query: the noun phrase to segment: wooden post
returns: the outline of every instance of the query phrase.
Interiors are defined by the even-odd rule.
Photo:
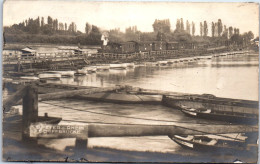
[[[37,122],[38,118],[38,98],[37,89],[34,87],[28,86],[25,91],[25,94],[23,98],[23,107],[22,124],[23,130],[22,139],[25,140],[31,140],[29,137],[29,127],[31,123]]]

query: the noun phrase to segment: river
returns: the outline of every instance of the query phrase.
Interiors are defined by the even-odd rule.
[[[234,98],[252,100],[258,100],[258,54],[249,53],[245,54],[213,58],[210,60],[202,60],[183,64],[174,64],[170,66],[164,66],[160,67],[156,66],[139,65],[134,68],[125,70],[112,70],[90,74],[85,76],[76,76],[73,78],[63,78],[59,81],[47,81],[58,83],[87,86],[101,86],[128,85],[144,88],[178,92],[193,93],[201,94],[206,93],[222,97]],[[78,121],[110,123],[147,124],[177,124],[173,121],[184,122],[189,122],[189,124],[199,123],[214,124],[219,122],[192,119],[185,116],[180,111],[159,105],[140,105],[120,104],[106,103],[67,99],[65,100],[58,100],[39,103],[39,115],[44,115],[45,111],[50,116],[62,117],[66,121],[62,121],[61,124],[74,124]],[[115,138],[111,137],[107,138],[89,138],[88,145],[89,148],[101,147],[122,150],[127,150],[145,152],[156,152],[180,154],[186,156],[204,156],[206,152],[197,152],[185,149],[181,147],[166,136],[158,136],[156,137],[129,137]],[[42,140],[38,142],[48,147],[54,148],[60,150],[65,150],[66,147],[74,145],[76,139]],[[220,152],[208,152],[208,162],[213,161],[218,162],[222,158],[230,162],[242,156],[233,153],[223,154]],[[167,122],[142,120],[141,118],[145,118],[157,120],[169,120],[173,122]],[[91,111],[108,114],[119,115],[117,116],[109,116],[91,113]],[[124,118],[124,116],[136,117],[137,119]],[[184,157],[183,162],[188,161]],[[174,161],[174,159],[169,159],[169,161]],[[74,111],[79,109],[83,111]],[[80,125],[85,123],[76,123]]]

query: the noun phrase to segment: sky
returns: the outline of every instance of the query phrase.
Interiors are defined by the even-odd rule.
[[[156,19],[170,19],[171,25],[171,29],[174,30],[176,25],[176,19],[183,18],[185,24],[186,20],[195,22],[196,34],[199,34],[199,24],[203,21],[207,20],[209,28],[209,36],[211,32],[210,27],[212,21],[216,22],[221,18],[223,25],[232,26],[240,29],[240,33],[251,31],[257,36],[259,31],[259,7],[257,3],[229,3],[195,3],[187,2],[189,3],[175,2],[133,2],[101,2],[73,0],[68,0],[64,1],[60,0],[8,0],[4,2],[3,9],[3,25],[6,26],[21,22],[29,18],[45,17],[45,24],[47,16],[51,16],[52,18],[56,18],[61,22],[69,24],[73,21],[77,24],[77,29],[84,32],[86,22],[97,26],[107,30],[117,28],[124,32],[127,27],[136,25],[138,29],[143,32],[152,32],[153,30],[152,25]]]

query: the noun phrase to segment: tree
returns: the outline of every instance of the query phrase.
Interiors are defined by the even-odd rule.
[[[247,34],[247,35],[250,40],[254,38],[254,33],[253,35],[252,31],[249,31]]]
[[[201,21],[200,24],[200,36],[203,36],[203,25]]]
[[[231,25],[228,29],[229,34],[229,38],[231,38],[233,34],[233,27]]]
[[[41,27],[45,26],[44,25],[44,17],[42,17],[41,20]]]
[[[228,28],[227,30],[226,25],[224,25],[224,30],[222,36],[227,39],[228,37]]]
[[[192,23],[192,36],[196,35],[195,34],[195,25],[193,21]]]
[[[65,31],[67,31],[67,23],[65,23]]]
[[[218,30],[218,36],[220,37],[222,33],[223,29],[223,27],[221,19],[218,19],[218,24],[217,22]]]
[[[207,36],[208,34],[208,28],[207,23],[208,22],[204,21],[204,36]]]
[[[181,28],[180,19],[177,19],[176,26],[176,30],[180,30]]]
[[[181,30],[184,30],[183,18],[181,18],[180,27]]]
[[[85,28],[85,32],[87,36],[91,31],[91,25],[88,23],[86,23]]]
[[[51,29],[53,29],[53,21],[51,17],[49,15],[47,19],[47,24],[50,25]]]
[[[215,24],[216,23],[212,22],[212,27],[211,25],[212,33],[212,37],[214,37],[215,31]]]
[[[59,23],[59,25],[58,30],[63,31],[64,31],[64,24],[63,23]]]
[[[170,32],[170,23],[169,19],[161,20],[157,20],[157,18],[153,24],[154,33],[155,32],[171,33]]]
[[[189,35],[190,33],[190,24],[188,20],[186,22],[186,31]]]

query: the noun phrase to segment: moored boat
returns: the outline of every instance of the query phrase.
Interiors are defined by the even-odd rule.
[[[88,71],[88,73],[93,73],[97,71],[97,67],[95,66],[87,66],[89,67],[84,67],[81,69]]]
[[[166,66],[168,62],[169,61],[158,61],[156,65],[161,66]]]
[[[74,75],[74,71],[47,71],[43,73],[55,74],[59,74],[63,77],[73,77]]]
[[[135,64],[133,63],[125,63],[128,68],[134,68],[135,66]]]
[[[246,100],[235,99],[225,98],[216,97],[216,96],[208,94],[203,94],[205,95],[181,95],[167,96],[163,96],[162,100],[163,104],[174,108],[184,110],[189,112],[193,112],[193,114],[206,115],[208,115],[205,117],[210,117],[208,116],[219,118],[223,117],[227,118],[231,118],[229,120],[235,120],[239,121],[244,120],[245,122],[248,118],[248,121],[257,120],[258,116],[258,101]]]
[[[39,80],[39,78],[34,76],[23,76],[19,78],[22,78],[20,79],[33,80]]]
[[[110,64],[110,69],[126,69],[127,67],[126,63],[121,63],[117,64]]]
[[[223,112],[213,111],[209,109],[201,108],[196,109],[187,107],[183,105],[181,111],[185,114],[192,117],[207,119],[214,120],[232,122],[230,123],[248,124],[253,124],[257,123],[258,119],[258,117],[257,115],[249,114],[243,114],[235,112]]]
[[[61,78],[61,74],[47,73],[42,73],[37,76],[41,79],[60,79]]]
[[[169,137],[178,144],[186,148],[187,148],[200,151],[203,150],[203,151],[208,150],[217,150],[228,151],[232,150],[239,151],[247,151],[248,149],[247,145],[244,141],[230,140],[219,139],[211,137],[205,135],[197,136],[190,135],[184,136],[178,135],[169,136]]]
[[[105,102],[118,103],[143,104],[160,104],[161,102],[162,97],[157,95],[143,95],[133,94],[119,93],[107,92],[105,93],[96,93],[83,95],[79,95],[73,98],[79,99],[97,101],[101,101]]]
[[[82,69],[78,69],[77,71],[76,69],[75,75],[84,75],[88,74],[88,70]]]
[[[109,64],[106,64],[102,65],[98,65],[96,66],[97,70],[109,70],[110,69],[110,65]]]

